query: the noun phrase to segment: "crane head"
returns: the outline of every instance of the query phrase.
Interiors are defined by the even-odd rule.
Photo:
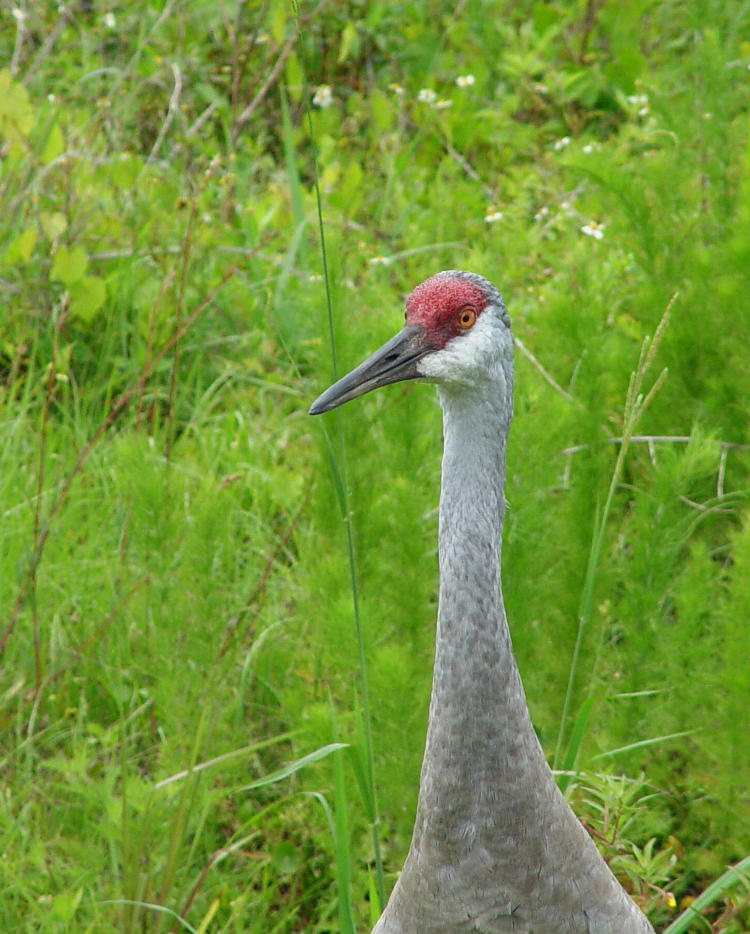
[[[353,370],[326,390],[311,406],[309,414],[321,414],[381,386],[405,380],[424,379],[442,386],[475,386],[491,379],[498,366],[505,371],[512,367],[512,341],[508,314],[499,292],[486,278],[471,272],[448,270],[433,275],[416,287],[406,300],[405,323],[403,329]]]

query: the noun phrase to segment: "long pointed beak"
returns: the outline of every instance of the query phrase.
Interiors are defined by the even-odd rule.
[[[417,371],[417,363],[424,355],[435,349],[426,338],[424,330],[415,324],[406,324],[403,329],[347,375],[340,379],[319,396],[309,409],[309,414],[314,415],[323,413],[381,386],[400,381],[419,378],[421,374]]]

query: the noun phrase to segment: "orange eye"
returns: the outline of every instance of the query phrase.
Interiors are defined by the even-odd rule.
[[[469,329],[474,325],[477,316],[475,310],[469,306],[461,308],[458,314],[457,321],[460,328],[465,329]]]

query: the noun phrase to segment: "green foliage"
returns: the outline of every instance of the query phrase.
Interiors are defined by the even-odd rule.
[[[749,7],[740,1],[630,3],[301,4],[176,2],[21,6],[0,20],[0,290],[0,514],[0,723],[0,929],[17,931],[338,931],[371,925],[381,900],[381,854],[388,888],[409,844],[429,695],[436,586],[435,540],[441,426],[431,390],[411,385],[377,393],[322,426],[306,418],[307,405],[332,374],[328,292],[338,373],[354,365],[397,328],[403,293],[440,267],[475,268],[499,283],[511,310],[518,346],[503,563],[506,603],[534,722],[551,758],[559,732],[567,793],[624,882],[662,927],[739,934],[750,929],[746,860],[750,847],[747,717],[750,592],[750,367],[750,262]],[[627,443],[643,399],[625,397],[640,351],[676,294],[650,374],[668,371]],[[315,179],[322,202],[328,281],[322,282]]]

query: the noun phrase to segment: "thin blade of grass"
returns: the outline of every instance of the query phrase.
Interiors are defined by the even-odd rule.
[[[585,700],[576,717],[567,750],[561,766],[561,772],[558,778],[558,786],[564,792],[573,777],[575,762],[594,704],[594,699],[590,697]]]
[[[750,873],[750,853],[739,862],[730,867],[694,900],[690,906],[674,921],[664,930],[664,934],[683,934],[700,915],[701,911],[708,907],[724,894],[740,882],[748,884],[750,880],[744,873]]]
[[[553,767],[557,769],[563,755],[567,722],[575,686],[584,634],[590,621],[602,546],[614,498],[622,476],[626,456],[631,438],[644,411],[666,378],[666,370],[661,371],[644,397],[642,390],[644,379],[652,363],[668,322],[672,307],[677,297],[676,292],[669,301],[655,330],[653,338],[646,337],[642,343],[637,366],[630,377],[623,410],[623,426],[621,443],[602,511],[597,510],[578,617],[578,625],[553,760]],[[592,671],[596,672],[603,643],[600,639]],[[593,688],[594,680],[592,676],[589,687],[589,695]]]
[[[648,747],[654,745],[671,740],[676,739],[695,734],[698,730],[690,730],[686,731],[682,731],[642,740],[613,749],[593,756],[592,759],[599,759],[608,757],[631,751],[636,749]]]
[[[336,433],[338,444],[338,457],[326,433],[326,442],[332,467],[332,473],[345,527],[347,552],[358,659],[366,772],[369,787],[366,799],[372,803],[372,816],[371,822],[379,903],[385,905],[385,880],[379,841],[379,819],[373,761],[372,725],[367,670],[359,602],[359,596],[353,534],[348,497],[346,454],[341,413],[338,409],[336,415]],[[318,155],[308,94],[307,113],[307,123],[311,146],[313,175],[322,267],[325,289],[330,355],[333,380],[337,378],[334,325],[321,191],[319,182]],[[294,6],[301,36],[301,21],[299,8],[296,2]],[[304,61],[304,43],[300,42],[299,47],[301,56]]]
[[[291,731],[277,735],[271,738],[233,750],[196,765],[191,769],[186,769],[158,781],[153,787],[159,789],[189,776],[214,767],[226,761],[230,761],[239,756],[245,755],[292,738],[295,734]]]
[[[334,809],[336,868],[338,895],[338,909],[340,926],[342,934],[355,934],[355,930],[352,912],[350,859],[346,793],[342,756],[337,754],[333,756],[334,778]],[[338,733],[333,704],[330,703],[331,717],[334,740],[338,741]]]
[[[320,748],[253,782],[238,788],[238,792],[248,791],[278,782],[294,774],[306,766],[318,761],[336,751],[348,747],[346,743],[334,742]]]
[[[199,932],[175,911],[164,906],[148,902],[129,899],[112,899],[104,901],[100,904],[127,905],[144,908],[150,911],[166,915],[174,919],[186,930],[192,934],[199,934]]]
[[[194,781],[186,781],[181,788],[179,802],[175,813],[172,819],[167,856],[162,874],[159,900],[160,904],[165,904],[169,899],[169,894],[176,871],[181,843],[187,830],[191,799],[195,792],[199,780],[196,776]],[[203,737],[206,721],[206,709],[201,714],[195,734],[191,754],[191,767],[196,762]],[[160,921],[157,925],[157,930],[161,930]]]

